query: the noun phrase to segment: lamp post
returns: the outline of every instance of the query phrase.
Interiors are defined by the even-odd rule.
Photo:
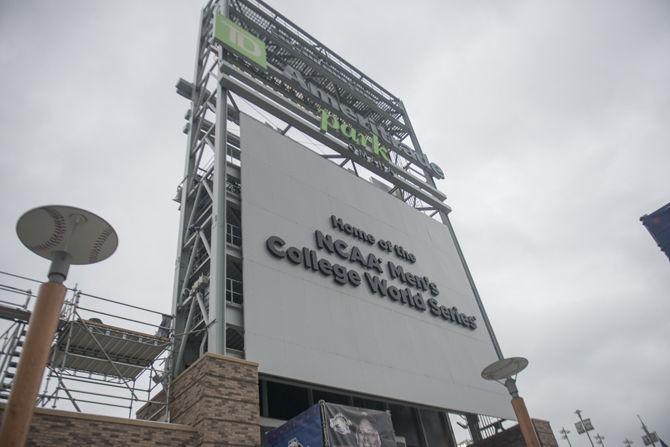
[[[540,447],[541,445],[523,399],[519,395],[516,385],[516,377],[519,372],[526,368],[528,364],[528,360],[521,357],[511,357],[513,358],[501,359],[491,364],[484,369],[481,374],[482,378],[489,380],[493,380],[504,385],[512,397],[511,403],[515,413],[524,440],[527,447]],[[506,381],[502,382],[503,378]]]
[[[656,432],[649,432],[646,425],[643,421],[639,415],[637,415],[637,416],[640,421],[642,425],[641,427],[645,434],[642,438],[645,446],[650,445],[656,446],[655,442],[659,440]]]
[[[596,443],[604,447],[605,447],[604,442],[605,437],[597,433],[594,437],[596,439]]]
[[[623,444],[627,446],[628,447],[630,447],[633,443],[634,442],[627,439],[629,438],[626,438],[623,442]]]
[[[0,446],[21,447],[25,445],[39,389],[55,332],[59,322],[60,313],[67,289],[63,284],[67,277],[70,265],[80,265],[93,263],[106,259],[114,252],[118,244],[117,234],[108,223],[93,213],[77,208],[65,206],[46,206],[30,210],[21,216],[17,223],[17,234],[22,243],[34,253],[51,261],[47,282],[41,285],[30,317],[26,336],[0,430]]]
[[[568,434],[571,432],[568,430],[566,430],[563,426],[561,430],[559,430],[559,433],[561,433],[563,439],[565,439],[568,443],[570,447],[572,447],[571,443],[568,437]]]
[[[594,429],[589,418],[585,419],[582,419],[581,410],[577,409],[574,413],[578,415],[580,422],[575,423],[578,434],[586,433],[587,436],[592,447],[596,447],[595,446],[588,432]]]

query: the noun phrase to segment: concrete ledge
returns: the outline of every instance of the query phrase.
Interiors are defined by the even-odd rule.
[[[241,365],[246,366],[252,367],[258,369],[259,363],[246,360],[214,353],[207,352],[202,355],[185,370],[180,373],[172,382],[171,387],[172,387],[184,377],[186,373],[192,371],[193,368],[204,362],[208,359],[222,360],[233,363],[237,363]]]
[[[258,367],[259,365],[258,363],[249,360],[241,359],[235,357],[227,356],[221,354],[217,354],[209,352],[203,354],[194,364],[206,357],[210,357],[229,361],[247,366]]]

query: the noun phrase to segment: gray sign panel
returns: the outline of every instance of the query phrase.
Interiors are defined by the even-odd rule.
[[[504,387],[481,379],[480,371],[497,357],[448,229],[381,190],[249,117],[241,115],[242,164],[242,206],[245,300],[245,349],[247,359],[259,362],[259,372],[282,377],[431,406],[514,419]]]

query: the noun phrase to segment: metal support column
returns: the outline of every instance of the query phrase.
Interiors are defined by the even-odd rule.
[[[226,164],[227,112],[227,99],[229,92],[221,84],[223,64],[222,49],[212,42],[214,15],[222,11],[226,14],[227,2],[211,0],[203,8],[198,38],[198,46],[193,83],[180,80],[177,85],[177,93],[190,99],[190,108],[186,116],[188,123],[185,131],[188,135],[185,172],[180,187],[179,201],[181,208],[179,236],[173,298],[173,310],[175,315],[173,333],[181,334],[172,362],[171,373],[173,377],[179,374],[184,368],[205,351],[225,354],[226,266]],[[199,291],[198,306],[194,307],[187,300],[196,284]],[[194,330],[204,324],[206,330]]]
[[[218,48],[218,77],[216,98],[215,153],[213,177],[213,202],[211,232],[210,278],[209,301],[209,315],[210,325],[208,329],[208,351],[219,354],[226,354],[226,230],[227,226],[226,205],[227,196],[226,185],[227,157],[226,149],[227,125],[227,91],[222,85],[221,81],[223,76],[223,48]],[[226,13],[226,4],[225,0],[219,4],[222,13]]]

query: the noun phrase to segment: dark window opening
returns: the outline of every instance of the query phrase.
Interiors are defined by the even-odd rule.
[[[444,418],[437,412],[429,410],[421,409],[420,412],[426,438],[427,442],[430,447],[450,447],[450,437],[448,428],[445,423]]]
[[[361,408],[383,411],[386,409],[384,403],[378,401],[367,399],[362,398],[354,397],[353,402],[353,406]]]
[[[307,389],[275,382],[267,382],[268,409],[269,417],[284,420],[288,420],[309,408]]]
[[[349,397],[344,395],[335,393],[318,390],[314,390],[313,393],[314,398],[314,402],[317,403],[321,400],[330,403],[346,405],[350,405]]]
[[[401,436],[405,438],[408,447],[422,447],[417,428],[417,422],[414,413],[414,409],[409,407],[391,404],[390,403],[389,407],[396,436]]]

